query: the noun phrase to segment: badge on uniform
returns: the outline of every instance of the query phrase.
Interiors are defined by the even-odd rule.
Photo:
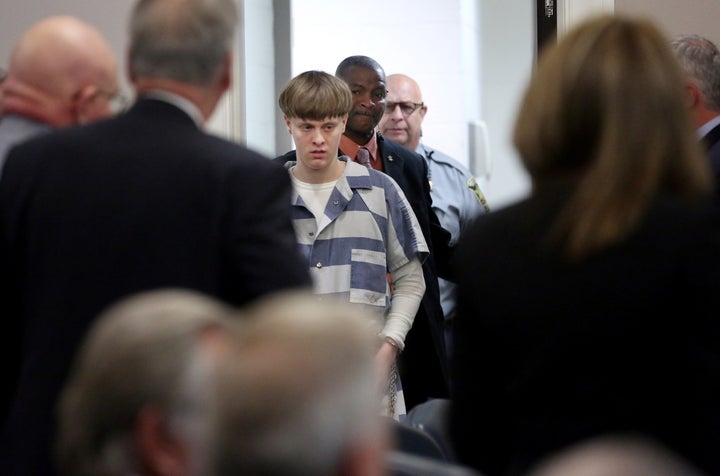
[[[484,195],[474,177],[468,179],[468,180],[466,185],[474,194],[485,210],[487,212],[491,211],[490,210]]]

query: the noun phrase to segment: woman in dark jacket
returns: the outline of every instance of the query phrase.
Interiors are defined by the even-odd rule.
[[[650,23],[637,19],[603,16],[587,20],[543,53],[521,104],[513,140],[532,182],[532,193],[527,199],[483,217],[465,236],[458,251],[459,307],[454,338],[452,436],[460,460],[491,476],[520,474],[542,458],[582,439],[607,433],[633,433],[653,438],[710,474],[720,474],[720,264],[720,217],[711,197],[711,177],[684,104],[683,78],[665,37]]]

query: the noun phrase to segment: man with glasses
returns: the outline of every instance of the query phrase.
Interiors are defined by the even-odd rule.
[[[379,124],[379,129],[383,135],[422,155],[427,163],[427,174],[430,185],[433,208],[441,223],[452,235],[451,245],[454,246],[462,233],[477,216],[489,210],[486,200],[471,172],[458,161],[439,151],[421,143],[423,121],[428,109],[423,100],[420,88],[415,80],[403,74],[395,74],[387,76],[387,87],[388,91],[384,114]],[[442,306],[447,325],[446,336],[449,346],[450,328],[455,310],[455,283],[440,278],[440,289]]]
[[[11,146],[33,136],[62,127],[89,122],[107,117],[117,110],[121,100],[118,91],[117,63],[109,45],[97,29],[71,16],[52,16],[37,22],[22,34],[13,50],[6,77],[2,84],[2,94],[0,104],[3,116],[0,120],[0,173],[7,152]]]

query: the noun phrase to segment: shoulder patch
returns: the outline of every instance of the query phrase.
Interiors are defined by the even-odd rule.
[[[486,212],[491,211],[487,203],[486,199],[474,177],[470,177],[465,185],[471,190],[477,199],[482,205]]]

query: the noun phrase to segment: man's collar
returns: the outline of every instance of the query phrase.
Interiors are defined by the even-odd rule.
[[[720,115],[713,118],[704,124],[697,130],[698,138],[703,138],[713,129],[718,125],[720,125]]]
[[[340,142],[340,149],[343,154],[352,158],[356,156],[358,150],[362,147],[367,148],[370,153],[371,159],[374,161],[378,159],[378,146],[377,133],[374,133],[370,139],[366,144],[362,145],[357,144],[345,135],[342,135]]]
[[[202,114],[199,108],[193,103],[182,96],[165,90],[155,89],[143,91],[142,97],[164,101],[177,107],[186,113],[196,123],[198,127],[203,128],[205,122]]]

